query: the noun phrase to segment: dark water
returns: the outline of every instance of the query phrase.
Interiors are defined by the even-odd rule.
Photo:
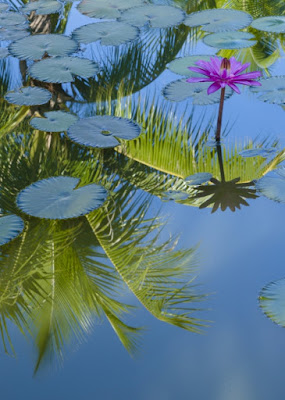
[[[283,262],[284,242],[284,112],[285,97],[279,104],[261,101],[247,86],[225,102],[221,145],[217,147],[214,140],[218,105],[193,105],[193,98],[175,103],[164,98],[162,93],[168,84],[182,77],[169,70],[168,65],[175,58],[196,55],[234,56],[242,62],[251,62],[250,70],[261,70],[264,77],[284,75],[284,35],[244,28],[255,35],[257,43],[254,47],[219,51],[202,43],[203,29],[191,28],[180,23],[175,27],[152,28],[145,24],[134,42],[118,46],[102,46],[98,42],[81,46],[76,55],[97,62],[100,70],[95,76],[84,78],[76,75],[73,82],[51,83],[30,77],[32,60],[22,60],[10,55],[0,61],[1,118],[0,135],[1,190],[0,205],[3,215],[16,215],[23,220],[24,229],[18,236],[2,245],[0,263],[1,392],[4,400],[26,399],[154,399],[249,400],[282,399],[285,395],[284,373],[285,339],[282,320],[285,304],[282,294],[269,296],[262,288],[285,277]],[[83,146],[69,139],[64,130],[51,133],[35,129],[29,123],[33,117],[42,117],[48,111],[65,111],[83,118],[100,115],[130,118],[142,127],[140,138],[122,142],[120,147],[105,149]],[[62,216],[53,219],[39,218],[21,207],[18,196],[23,189],[38,181],[59,176],[78,177],[81,185],[96,184],[108,189],[108,198],[94,211],[80,209],[86,197],[70,208],[79,210],[77,219],[66,216],[67,208],[55,204]],[[80,2],[64,3],[60,12],[43,15],[28,14],[31,34],[54,33],[69,35],[80,26],[102,20],[82,15],[76,8]],[[44,105],[14,105],[4,100],[4,94],[24,86],[40,87],[50,91],[53,99]],[[285,12],[282,2],[252,1],[233,1],[231,8],[249,13],[256,19],[266,16],[283,16]],[[178,7],[188,13],[214,8],[230,8],[225,2],[154,2]],[[185,177],[206,171],[219,181],[188,187]],[[44,208],[50,187],[39,201],[35,196],[29,200],[29,209]],[[248,148],[266,151],[252,157],[243,157],[240,153]],[[22,4],[10,2],[12,12],[23,14]],[[278,181],[273,187],[265,178],[271,176]],[[284,87],[271,86],[274,93],[281,93]],[[215,200],[203,206],[210,194],[216,196]],[[0,46],[11,48],[11,41],[4,40]],[[18,29],[12,25],[8,30],[10,35]],[[267,295],[269,311],[263,312]],[[62,72],[54,68],[54,77]],[[204,190],[208,197],[199,196]]]

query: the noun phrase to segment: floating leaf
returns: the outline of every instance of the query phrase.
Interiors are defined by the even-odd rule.
[[[254,35],[250,33],[246,32],[223,32],[221,33],[216,33],[209,35],[205,36],[203,40],[206,45],[214,47],[220,49],[238,49],[250,47],[254,46],[257,42]]]
[[[259,298],[260,306],[265,314],[274,322],[283,327],[285,327],[285,279],[280,279],[265,286],[262,290]]]
[[[164,201],[182,201],[188,199],[189,195],[188,193],[181,191],[177,191],[169,190],[167,191],[162,193],[161,198]]]
[[[32,77],[36,79],[44,82],[57,83],[65,83],[74,81],[73,74],[84,78],[88,78],[94,76],[99,70],[98,65],[90,60],[77,57],[56,57],[54,58],[45,59],[35,63],[30,67],[29,73]]]
[[[23,27],[19,28],[21,29],[17,29],[16,30],[17,26],[13,27],[10,27],[10,29],[0,28],[0,41],[13,41],[21,39],[30,35],[30,32],[26,29]],[[14,30],[9,30],[12,29]]]
[[[65,56],[70,54],[76,51],[78,47],[77,43],[73,40],[66,36],[54,34],[40,34],[36,35],[33,35],[17,41],[13,43],[9,46],[9,50],[11,54],[18,58],[23,59],[36,60],[41,59],[44,55],[46,53],[51,56]]]
[[[1,2],[0,3],[0,12],[7,11],[9,7],[9,5],[5,3]]]
[[[121,15],[120,11],[137,6],[143,5],[144,0],[119,0],[121,1],[115,0],[84,0],[79,4],[78,9],[81,13],[89,16],[90,17],[101,18],[105,18],[116,19]]]
[[[16,237],[22,232],[24,228],[24,224],[23,220],[19,217],[15,215],[8,215],[0,217],[0,245],[6,244],[8,242]]]
[[[268,198],[275,201],[285,203],[285,177],[282,172],[276,174],[277,171],[268,174],[263,177],[255,182],[255,186],[258,191]]]
[[[51,111],[44,114],[46,118],[34,118],[30,121],[30,125],[34,128],[42,131],[51,132],[65,132],[73,124],[78,120],[77,116],[66,112],[60,111]]]
[[[227,9],[210,9],[193,13],[187,16],[184,22],[184,24],[190,27],[195,27],[202,26],[203,31],[212,32],[217,32],[234,31],[242,29],[246,27],[251,24],[252,20],[252,16],[249,14],[242,11]]]
[[[175,26],[180,24],[184,19],[185,15],[183,11],[179,8],[165,5],[145,5],[141,7],[137,7],[124,11],[119,19],[121,21],[140,27],[144,26],[148,22],[152,28],[165,28]]]
[[[2,12],[4,13],[0,13],[0,26],[3,28],[18,25],[24,24],[27,21],[25,16],[21,14],[14,12]]]
[[[70,139],[85,146],[99,148],[112,148],[117,146],[121,143],[116,138],[127,140],[131,140],[136,138],[141,134],[141,129],[139,125],[129,119],[110,116],[96,116],[80,120],[68,129],[68,135]]]
[[[2,59],[8,56],[9,54],[8,49],[3,47],[1,47],[0,50],[0,59]]]
[[[20,192],[17,198],[17,206],[24,212],[35,217],[50,219],[65,219],[78,217],[87,214],[95,209],[99,208],[105,201],[107,197],[107,190],[101,186],[96,184],[90,184],[76,189],[81,179],[65,176],[58,177],[53,177],[36,182],[26,188]]]
[[[169,63],[168,68],[173,72],[180,75],[188,77],[193,76],[198,76],[196,72],[190,71],[188,67],[198,66],[196,64],[196,62],[200,60],[206,61],[210,61],[210,56],[201,55],[203,56],[196,55],[198,56],[193,56],[181,57],[176,59]],[[199,76],[201,76],[200,73]]]
[[[23,12],[25,13],[29,13],[33,11],[34,11],[39,15],[44,15],[51,14],[59,12],[62,8],[62,4],[59,2],[55,0],[40,0],[36,1],[30,2],[23,7]]]
[[[266,158],[277,152],[277,150],[273,148],[271,149],[255,148],[257,149],[247,149],[240,152],[239,155],[246,158],[260,156],[264,158]]]
[[[94,42],[100,40],[102,45],[114,45],[114,46],[126,43],[135,39],[139,36],[139,31],[136,27],[120,22],[113,21],[115,22],[103,22],[86,25],[81,27],[77,29],[73,32],[73,38],[81,43],[89,43]]]
[[[189,185],[200,185],[207,182],[211,179],[213,175],[210,173],[205,172],[203,173],[197,173],[193,175],[191,175],[185,178],[184,181]]]
[[[207,105],[217,103],[220,101],[220,91],[218,91],[209,95],[207,94],[207,90],[209,86],[209,82],[188,83],[185,78],[177,81],[172,82],[166,86],[163,92],[164,97],[168,100],[178,102],[183,101],[189,98],[193,98],[193,104],[198,105]],[[232,90],[227,87],[225,94],[225,98],[229,98],[232,94]]]
[[[258,99],[272,104],[277,104],[281,105],[285,104],[285,76],[275,76],[267,78],[260,79],[261,86],[255,87],[251,87],[250,90],[258,95]]]
[[[285,16],[267,16],[269,17],[265,17],[259,18],[253,21],[251,25],[254,28],[258,30],[269,32],[278,33],[284,33],[285,31]]]
[[[51,98],[52,97],[51,93],[47,90],[42,88],[36,87],[23,87],[16,91],[12,91],[7,93],[4,97],[8,102],[13,104],[20,105],[28,105],[26,106],[37,105],[46,104]]]

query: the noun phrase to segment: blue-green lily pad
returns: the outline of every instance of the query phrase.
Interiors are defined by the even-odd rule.
[[[65,56],[77,51],[78,45],[75,41],[70,38],[66,36],[55,34],[39,34],[37,35],[33,35],[20,40],[14,42],[9,46],[9,50],[11,54],[20,59],[36,60],[41,59],[44,55],[46,53],[51,56]]]
[[[148,23],[151,27],[156,28],[165,28],[175,26],[180,24],[184,20],[185,16],[184,12],[180,8],[164,5],[142,5],[144,6],[132,8],[123,12],[119,20],[136,26],[141,27]]]
[[[252,87],[251,86],[250,90],[258,95],[258,99],[269,103],[274,104],[285,105],[285,76],[275,76],[267,78],[259,79],[262,86]]]
[[[25,25],[23,25],[23,28],[21,25],[19,29],[16,28],[19,26],[11,27],[9,28],[11,29],[1,28],[0,29],[0,41],[13,41],[21,39],[30,35],[30,32],[27,30]]]
[[[260,294],[259,299],[260,306],[267,317],[280,326],[285,327],[285,278],[272,282],[263,288]]]
[[[30,121],[30,125],[34,128],[42,131],[49,132],[65,132],[73,124],[78,121],[78,117],[72,114],[66,112],[60,111],[51,111],[44,114],[46,118],[37,118],[39,117],[34,118]]]
[[[186,200],[189,196],[189,194],[185,192],[181,191],[168,190],[168,191],[162,193],[161,197],[162,201],[182,201]]]
[[[90,16],[88,17],[101,18],[105,18],[116,19],[121,15],[121,11],[130,8],[142,5],[144,2],[144,0],[87,0],[83,0],[78,6],[78,10],[83,14]]]
[[[257,42],[254,35],[250,33],[246,32],[222,32],[220,33],[216,33],[205,36],[203,40],[206,45],[220,49],[237,49],[246,48],[254,46]]]
[[[94,184],[90,184],[76,189],[81,179],[65,176],[58,177],[53,177],[36,182],[26,188],[20,192],[17,198],[17,205],[25,213],[35,217],[50,219],[65,219],[78,217],[87,214],[95,209],[99,208],[105,202],[108,193],[106,189],[100,185]]]
[[[65,83],[74,81],[74,75],[79,76],[84,78],[88,78],[94,76],[99,70],[98,65],[90,60],[84,58],[74,57],[56,57],[52,58],[46,59],[35,63],[30,67],[29,73],[32,77],[36,79],[44,82],[57,83]]]
[[[36,87],[23,87],[16,91],[12,91],[7,93],[4,97],[8,102],[13,104],[20,105],[24,105],[28,106],[35,105],[40,105],[45,104],[50,100],[52,96],[50,92],[47,90],[42,88]]]
[[[24,224],[23,220],[19,217],[15,215],[8,215],[0,217],[0,245],[6,244],[8,242],[16,237],[22,232],[24,228]]]
[[[62,9],[62,3],[59,2],[55,0],[40,0],[36,1],[30,2],[23,7],[23,12],[25,13],[29,13],[33,11],[34,11],[39,15],[46,15],[50,14],[57,13]]]
[[[211,179],[213,175],[210,173],[205,172],[203,173],[197,173],[193,175],[191,175],[185,178],[184,181],[189,185],[200,185],[207,182]]]
[[[77,29],[73,32],[73,38],[79,42],[87,44],[93,42],[100,40],[102,45],[112,45],[116,46],[122,44],[132,41],[139,36],[139,31],[136,27],[120,22],[115,21],[113,22],[103,22],[86,25],[81,27]]]
[[[255,148],[257,149],[247,149],[240,152],[239,155],[241,155],[243,157],[247,158],[259,156],[265,158],[269,157],[276,153],[277,151],[277,150],[273,148],[269,149],[259,148]]]
[[[7,11],[9,7],[10,6],[6,3],[0,2],[0,12]]]
[[[1,47],[0,50],[0,59],[6,58],[9,54],[9,52],[7,48]]]
[[[210,61],[211,56],[199,55],[192,56],[182,57],[181,57],[174,60],[168,64],[168,67],[171,71],[175,73],[186,77],[201,76],[201,75],[189,70],[189,66],[190,67],[196,66],[197,68],[196,62],[201,60],[204,61]]]
[[[101,148],[112,148],[117,146],[121,143],[116,139],[118,138],[126,140],[131,140],[137,138],[141,132],[141,127],[130,119],[110,116],[97,116],[93,117],[87,118],[80,120],[69,128],[67,133],[70,139],[77,143],[81,144],[88,147]]]
[[[284,33],[285,31],[285,16],[267,16],[269,17],[265,17],[259,18],[253,21],[251,25],[254,28],[258,30],[269,32],[278,33]]]
[[[212,32],[219,32],[234,31],[242,29],[246,27],[251,24],[252,20],[252,16],[249,14],[242,11],[227,9],[209,9],[190,14],[185,18],[184,24],[190,27],[195,27],[202,26],[203,31]]]
[[[193,104],[198,105],[207,105],[217,103],[220,101],[220,91],[217,91],[209,95],[207,94],[207,90],[211,83],[206,82],[190,83],[187,82],[186,79],[183,79],[172,82],[167,85],[163,91],[163,94],[166,99],[171,101],[178,102],[183,101],[191,97]],[[230,88],[226,87],[225,98],[229,98],[233,92]]]
[[[25,16],[21,14],[14,12],[4,12],[0,13],[0,27],[4,28],[14,26],[25,24],[27,20]]]
[[[273,172],[271,172],[264,176],[260,179],[255,182],[255,186],[258,191],[263,195],[268,198],[277,202],[285,203],[285,176],[282,175],[282,173],[276,173],[277,171]]]

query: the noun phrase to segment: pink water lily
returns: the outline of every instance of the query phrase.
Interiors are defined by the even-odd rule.
[[[250,63],[243,64],[235,59],[235,57],[231,57],[230,59],[224,58],[214,57],[207,61],[200,60],[196,62],[197,67],[188,67],[191,71],[198,72],[206,77],[192,77],[186,80],[190,83],[203,82],[213,82],[208,88],[207,93],[209,94],[213,93],[222,88],[228,86],[236,92],[240,94],[240,90],[235,84],[239,84],[251,86],[261,86],[260,82],[256,81],[255,79],[261,76],[261,72],[257,71],[246,73],[241,73],[250,66]]]

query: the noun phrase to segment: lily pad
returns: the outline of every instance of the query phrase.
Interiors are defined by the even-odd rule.
[[[258,99],[269,103],[274,104],[285,105],[285,76],[275,76],[267,78],[260,79],[261,86],[255,87],[251,87],[250,90],[258,95]]]
[[[216,33],[209,35],[205,36],[203,40],[206,45],[220,49],[237,49],[246,48],[254,46],[257,42],[254,35],[250,33],[246,32],[224,32],[220,33]]]
[[[277,150],[273,148],[269,149],[259,148],[255,148],[257,149],[247,149],[240,152],[239,155],[241,155],[243,157],[247,158],[259,156],[265,158],[266,158],[276,153],[277,151]]]
[[[234,31],[242,29],[246,27],[251,24],[252,20],[252,16],[245,12],[236,10],[226,9],[209,9],[189,14],[185,19],[184,24],[190,27],[197,27],[202,26],[202,30],[209,32],[219,32]]]
[[[9,5],[5,3],[1,2],[0,3],[0,12],[7,11],[9,7]]]
[[[73,124],[78,121],[78,117],[72,114],[66,112],[60,111],[51,111],[44,114],[46,118],[34,118],[30,121],[30,125],[34,128],[42,131],[49,132],[65,132]]]
[[[102,45],[114,45],[114,46],[126,43],[131,41],[135,39],[139,36],[139,31],[136,27],[120,22],[113,21],[115,22],[103,22],[85,25],[77,29],[73,32],[73,38],[81,43],[85,43],[86,44],[100,40]]]
[[[210,173],[205,172],[203,173],[197,173],[193,175],[191,175],[185,178],[184,181],[189,185],[200,185],[207,182],[211,179],[213,175]]]
[[[39,15],[46,15],[50,14],[57,13],[62,9],[62,3],[59,2],[55,0],[37,0],[39,1],[35,1],[31,2],[31,1],[23,7],[23,12],[25,13],[29,13],[33,11],[34,11]]]
[[[269,17],[265,17],[259,18],[253,21],[251,25],[254,28],[258,30],[269,32],[278,33],[284,33],[285,31],[285,16],[267,16]]]
[[[144,0],[119,0],[121,1],[115,0],[83,0],[78,6],[78,10],[83,14],[90,16],[88,17],[101,18],[105,18],[116,19],[121,15],[121,11],[130,8],[138,6],[143,5]]]
[[[174,60],[168,64],[168,68],[173,72],[175,73],[186,77],[201,76],[201,75],[189,70],[188,66],[189,67],[197,66],[195,63],[200,60],[205,61],[210,61],[211,56],[200,55],[202,56],[196,55],[198,56],[193,56],[181,57]]]
[[[164,5],[143,5],[145,6],[132,8],[123,12],[119,20],[140,27],[144,26],[147,22],[152,28],[165,28],[175,26],[180,24],[184,20],[185,16],[184,12],[180,8]]]
[[[207,90],[210,84],[209,82],[187,83],[186,79],[183,79],[172,82],[167,85],[163,91],[163,94],[166,99],[171,101],[178,102],[183,101],[191,97],[194,105],[207,105],[217,103],[220,101],[220,91],[217,91],[209,95],[207,94]],[[230,88],[226,87],[225,98],[229,98],[233,92]]]
[[[90,184],[76,189],[81,179],[65,176],[58,177],[53,177],[36,182],[26,188],[20,192],[17,198],[17,205],[25,213],[35,217],[50,219],[65,219],[78,217],[87,214],[95,209],[99,208],[105,201],[107,197],[107,190],[102,186],[95,184]]]
[[[7,48],[1,47],[0,50],[0,59],[2,59],[8,56],[9,54],[9,52]]]
[[[29,73],[32,77],[36,79],[44,82],[57,83],[65,83],[74,81],[74,75],[79,76],[84,78],[88,78],[94,76],[99,70],[98,65],[90,60],[82,58],[76,57],[53,57],[55,58],[45,59],[35,63],[30,67]]]
[[[15,26],[25,24],[27,20],[25,16],[21,14],[14,12],[3,12],[1,13],[0,14],[0,27],[4,28],[7,27]]]
[[[42,88],[36,87],[23,87],[16,91],[12,91],[7,93],[4,97],[8,102],[13,104],[20,105],[26,105],[26,106],[46,104],[51,98],[52,97],[51,93],[47,90]]]
[[[36,60],[41,59],[44,55],[46,53],[51,56],[65,56],[70,54],[76,51],[78,47],[77,43],[69,37],[61,35],[53,34],[39,34],[37,35],[33,35],[20,40],[14,42],[9,46],[9,50],[11,54],[20,59]]]
[[[81,144],[88,147],[101,148],[112,148],[117,146],[121,143],[116,139],[118,138],[126,140],[131,140],[136,138],[141,134],[141,129],[139,125],[129,119],[110,116],[96,116],[94,117],[86,118],[80,120],[69,128],[67,133],[70,139],[77,143]]]
[[[188,199],[189,195],[188,193],[180,191],[169,190],[167,191],[162,193],[161,197],[162,201],[182,201]]]
[[[11,240],[18,236],[23,230],[24,228],[24,224],[23,220],[19,217],[15,215],[8,215],[0,217],[0,245],[3,245],[7,243]]]
[[[256,188],[260,193],[268,198],[277,202],[285,203],[285,176],[279,173],[275,173],[278,171],[274,171],[276,172],[271,172],[255,182],[255,186]]]
[[[260,294],[259,300],[260,306],[267,317],[280,326],[285,327],[285,278],[272,282],[263,288]]]
[[[21,26],[20,29],[17,29],[18,26],[12,27],[9,28],[11,29],[1,28],[0,29],[0,41],[13,41],[21,39],[30,35],[30,32],[27,30],[25,24],[22,28]]]

